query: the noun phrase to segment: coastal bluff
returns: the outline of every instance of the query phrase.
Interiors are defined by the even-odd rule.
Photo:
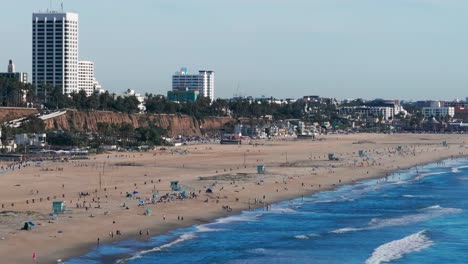
[[[44,120],[47,129],[64,130],[68,131],[72,130],[77,131],[90,131],[97,132],[97,123],[122,124],[131,124],[134,128],[143,127],[153,124],[157,126],[168,130],[170,136],[184,135],[185,136],[194,136],[211,135],[216,133],[227,123],[233,120],[227,117],[208,117],[201,120],[186,115],[172,114],[133,114],[105,111],[99,111],[87,112],[72,110],[67,110],[66,114],[49,119]]]
[[[0,122],[2,123],[10,121],[24,117],[34,114],[38,113],[38,110],[34,108],[11,107],[0,107]]]

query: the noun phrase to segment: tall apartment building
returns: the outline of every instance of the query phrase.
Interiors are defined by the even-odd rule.
[[[188,74],[187,68],[182,68],[181,71],[175,73],[172,77],[172,90],[175,91],[179,90],[194,91],[196,90],[200,92],[200,95],[210,98],[212,100],[214,100],[214,91],[215,87],[214,80],[214,71],[204,71],[206,70],[201,71],[197,74]]]
[[[78,91],[78,55],[79,51],[78,18],[78,14],[51,11],[43,12],[33,13],[32,22],[32,82],[36,87],[36,94],[43,94],[43,84],[45,83],[55,87],[61,87],[62,93],[67,94]]]
[[[94,64],[93,62],[89,61],[79,61],[78,66],[78,91],[83,90],[86,92],[87,96],[89,96],[94,92],[95,86]]]

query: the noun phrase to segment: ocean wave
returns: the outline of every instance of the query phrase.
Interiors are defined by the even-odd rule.
[[[407,198],[430,198],[435,196],[432,195],[402,195],[402,197]]]
[[[131,257],[129,258],[119,260],[115,263],[125,263],[130,260],[133,260],[138,259],[149,253],[161,251],[165,249],[169,248],[175,245],[183,242],[189,240],[196,238],[196,236],[194,232],[191,232],[183,234],[173,241],[168,243],[148,250],[144,250],[137,253]]]
[[[248,253],[260,254],[264,254],[267,250],[264,248],[255,248],[253,249],[247,250]]]
[[[389,218],[384,218],[380,219],[376,218],[371,220],[367,229],[378,229],[386,227],[407,225],[415,223],[427,221],[436,218],[446,215],[453,214],[461,213],[462,211],[461,209],[453,208],[445,208],[438,205],[433,206],[429,207],[419,210],[419,213],[407,215],[399,217]]]
[[[337,234],[351,232],[355,231],[370,230],[385,228],[385,227],[402,226],[410,225],[415,223],[422,222],[437,218],[445,215],[456,214],[460,213],[464,210],[456,208],[445,208],[438,205],[433,206],[429,207],[418,210],[419,212],[415,214],[411,214],[398,217],[388,218],[374,218],[369,222],[367,226],[363,227],[348,227],[335,230],[331,231],[331,233],[335,233]]]
[[[459,173],[460,172],[459,167],[452,167],[451,170],[452,173]]]
[[[413,179],[413,181],[418,181],[423,179],[429,176],[436,175],[444,174],[447,172],[434,172],[432,173],[424,173],[420,174]]]
[[[331,233],[339,234],[344,233],[355,231],[364,230],[364,228],[360,228],[346,227],[347,228],[343,228],[331,231]]]
[[[308,239],[316,237],[320,237],[320,235],[316,234],[310,234],[306,235],[298,235],[294,236],[294,238],[299,239]]]
[[[258,217],[261,216],[261,212],[255,212],[255,214],[252,214],[252,212],[245,212],[239,215],[235,215],[223,218],[218,219],[212,224],[227,224],[235,222],[243,222],[258,221]]]
[[[196,226],[196,231],[200,233],[207,232],[215,232],[222,231],[225,229],[210,228],[209,226],[213,224],[204,224],[206,225],[202,225]]]
[[[364,262],[367,264],[376,264],[385,263],[402,258],[403,256],[411,253],[420,251],[433,245],[435,243],[427,237],[427,231],[424,230],[414,234],[410,235],[399,240],[395,240],[377,247],[369,258]]]
[[[467,181],[468,179],[468,177],[459,177],[458,179],[462,181]]]
[[[269,210],[265,212],[278,213],[297,213],[297,211],[291,208],[283,207],[276,207],[274,206]]]

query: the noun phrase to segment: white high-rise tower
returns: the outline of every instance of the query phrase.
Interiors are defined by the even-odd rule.
[[[43,88],[44,83],[48,84],[54,87],[60,87],[62,93],[67,94],[78,91],[78,54],[79,49],[78,20],[78,14],[72,13],[68,13],[49,11],[51,12],[43,12],[33,13],[32,52],[32,82],[36,87],[36,94],[45,94]]]
[[[180,71],[175,73],[172,77],[172,89],[175,90],[186,89],[190,91],[198,90],[202,96],[209,98],[213,101],[215,97],[214,96],[215,85],[214,80],[214,71],[200,70],[198,74],[188,74],[187,68],[183,67]]]

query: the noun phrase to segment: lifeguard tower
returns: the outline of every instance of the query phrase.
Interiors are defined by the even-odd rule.
[[[264,165],[258,165],[257,168],[257,173],[260,174],[264,174],[266,169]]]
[[[57,214],[64,213],[66,211],[65,202],[63,201],[53,201],[52,204],[53,213]]]
[[[170,186],[172,191],[178,191],[180,190],[179,181],[171,181]]]

